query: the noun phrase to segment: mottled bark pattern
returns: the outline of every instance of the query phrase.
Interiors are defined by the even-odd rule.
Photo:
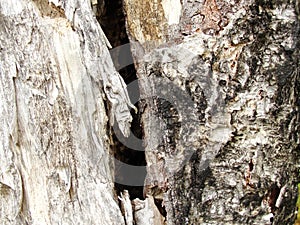
[[[0,144],[0,224],[125,224],[125,219],[128,223],[145,224],[293,224],[298,181],[300,117],[299,32],[300,5],[298,0],[278,1],[250,0],[246,1],[192,0],[124,0],[123,5],[126,18],[126,25],[139,81],[141,100],[139,104],[143,132],[139,124],[135,124],[139,135],[143,133],[147,166],[147,175],[144,188],[145,200],[136,199],[131,202],[128,195],[137,196],[130,192],[121,198],[127,209],[126,218],[122,215],[114,189],[114,165],[108,154],[114,151],[116,158],[125,158],[125,162],[140,166],[145,165],[143,154],[134,154],[116,140],[110,132],[110,126],[117,125],[124,136],[129,136],[131,120],[130,108],[135,108],[130,102],[124,81],[115,68],[108,50],[110,45],[98,22],[102,22],[109,36],[121,36],[110,41],[114,47],[127,42],[123,19],[111,32],[110,21],[115,25],[121,11],[121,1],[115,1],[115,9],[105,0],[0,0]],[[134,70],[131,66],[124,77],[127,83],[134,79]],[[117,17],[109,16],[110,9]],[[121,49],[114,52],[119,56]]]
[[[154,45],[146,42],[146,36],[137,38],[136,33],[143,34],[146,23],[137,28],[129,26],[129,32],[140,84],[141,96],[151,93],[159,93],[163,84],[152,82],[152,87],[148,84],[150,78],[163,78],[179,89],[188,94],[193,104],[175,106],[160,98],[148,100],[143,105],[143,116],[148,172],[145,189],[154,196],[163,195],[168,224],[272,224],[293,224],[297,193],[296,189],[299,160],[299,124],[300,120],[299,107],[299,1],[191,1],[181,1],[182,8],[179,22],[175,25],[158,19],[159,27],[168,27],[158,35],[160,40],[167,40],[163,45]],[[125,7],[126,12],[137,11],[145,5],[130,1]],[[151,8],[157,7],[157,1],[147,1]],[[187,162],[183,161],[190,151],[194,152]],[[184,124],[185,117],[189,117],[190,124]],[[174,8],[164,8],[163,13]],[[128,24],[132,22],[128,15]],[[182,162],[184,166],[177,168]]]

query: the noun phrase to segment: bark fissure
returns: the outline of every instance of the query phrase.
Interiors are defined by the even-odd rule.
[[[97,19],[113,48],[110,52],[115,66],[127,85],[131,84],[130,88],[127,89],[131,100],[138,99],[139,93],[137,82],[136,71],[133,62],[125,26],[125,17],[123,11],[122,1],[118,0],[104,0],[102,1],[98,1],[98,4],[93,6]],[[128,172],[124,167],[123,163],[134,166],[145,167],[146,165],[144,150],[142,143],[143,130],[140,118],[140,112],[136,113],[132,110],[131,114],[133,118],[131,125],[131,133],[128,138],[124,137],[119,130],[118,126],[114,126],[111,130],[112,145],[115,162],[115,190],[119,196],[124,190],[128,190],[131,199],[139,198],[143,200],[143,185],[133,186],[135,185],[125,185],[131,181],[128,180],[134,174],[128,174]],[[132,135],[139,139],[138,143],[129,143],[132,139]],[[139,173],[138,176],[143,176],[138,180],[144,180],[146,174],[145,170],[143,174]],[[136,107],[138,108],[138,102],[134,102]],[[129,146],[134,145],[134,150]]]
[[[242,1],[208,0],[204,1],[160,0],[93,0],[89,1],[67,0],[0,0],[0,115],[0,222],[5,225],[42,224],[119,224],[123,225],[224,224],[294,224],[297,184],[299,180],[300,116],[299,31],[299,1],[252,0]],[[140,109],[137,114],[129,109],[136,109],[132,103]]]

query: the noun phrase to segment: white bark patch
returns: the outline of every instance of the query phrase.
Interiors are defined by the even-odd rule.
[[[47,86],[48,90],[48,96],[49,100],[48,101],[50,105],[53,105],[59,93],[59,91],[54,81],[53,80],[49,81],[49,82]]]
[[[66,194],[67,193],[68,193],[70,189],[71,185],[71,173],[70,168],[66,167],[59,167],[58,169],[57,167],[57,172],[59,176],[59,178],[62,184],[63,184],[63,188]]]
[[[14,1],[0,0],[0,3],[1,13],[6,16],[14,15],[18,14],[24,9],[25,5],[23,2],[19,1]]]
[[[163,225],[164,223],[164,219],[158,210],[154,202],[154,200],[153,196],[146,196],[148,197],[144,200],[136,199],[133,200],[134,216],[136,225]]]
[[[286,191],[287,185],[284,185],[281,189],[278,197],[276,201],[275,207],[276,206],[278,208],[279,208],[284,197],[284,195]]]
[[[62,2],[59,0],[49,0],[49,3],[53,3],[55,6],[60,7],[62,6]]]
[[[178,24],[179,23],[182,7],[180,1],[181,0],[163,0],[162,3],[163,8],[165,16],[168,21],[169,26],[170,25],[174,24]]]
[[[120,193],[121,197],[120,196],[118,197],[121,202],[122,211],[123,211],[126,223],[126,225],[133,225],[133,214],[132,207],[129,194],[127,190],[124,190],[123,193]]]

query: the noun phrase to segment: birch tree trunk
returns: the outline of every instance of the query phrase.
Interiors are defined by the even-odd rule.
[[[299,177],[299,102],[300,79],[299,74],[299,1],[278,1],[158,0],[48,0],[0,0],[0,113],[0,224],[154,224],[294,224],[295,210]],[[134,63],[138,80],[134,81],[134,69],[125,66]],[[144,196],[139,193],[142,187]]]

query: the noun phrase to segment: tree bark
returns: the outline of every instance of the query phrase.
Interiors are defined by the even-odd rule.
[[[299,1],[266,1],[254,0],[244,1],[136,0],[112,1],[115,5],[104,0],[93,1],[69,0],[0,0],[0,72],[1,76],[0,101],[1,123],[0,136],[0,220],[2,224],[179,224],[294,224],[299,163],[300,128],[299,97],[300,84],[299,69]],[[127,52],[128,61],[113,63],[112,58],[120,57],[123,48],[107,49],[127,43],[126,31],[130,40],[131,52]],[[123,79],[116,70],[132,62],[132,54],[138,80],[138,89],[132,75],[132,68],[124,70]],[[136,179],[130,183],[120,168],[128,169]],[[143,166],[142,158],[133,150],[145,150],[147,166]],[[132,122],[132,131],[143,135],[143,140],[133,139],[130,127]],[[144,196],[137,196],[137,187],[143,185]],[[133,112],[135,100],[139,102],[137,116]],[[122,185],[129,187],[129,191],[118,192]],[[101,28],[99,22],[106,29],[107,39]],[[132,121],[132,114],[141,119]],[[143,184],[143,175],[146,168],[147,174]],[[115,18],[109,15],[116,10]],[[142,198],[133,200],[129,196]]]
[[[293,224],[295,219],[295,207],[297,190],[299,155],[299,1],[219,1],[215,0],[197,1],[184,0],[140,1],[125,0],[124,4],[127,21],[127,27],[140,86],[141,98],[144,98],[142,120],[146,145],[147,173],[144,191],[163,201],[167,224]]]
[[[1,203],[0,210],[1,224],[125,224],[114,191],[113,179],[114,175],[113,163],[109,156],[111,143],[108,128],[108,118],[110,124],[117,123],[125,136],[129,131],[131,116],[129,110],[130,103],[124,82],[114,68],[106,43],[109,45],[99,25],[92,12],[90,1],[55,1],[49,3],[45,0],[27,1],[23,0],[13,1],[0,0],[1,87],[0,102],[1,120],[0,195]]]

